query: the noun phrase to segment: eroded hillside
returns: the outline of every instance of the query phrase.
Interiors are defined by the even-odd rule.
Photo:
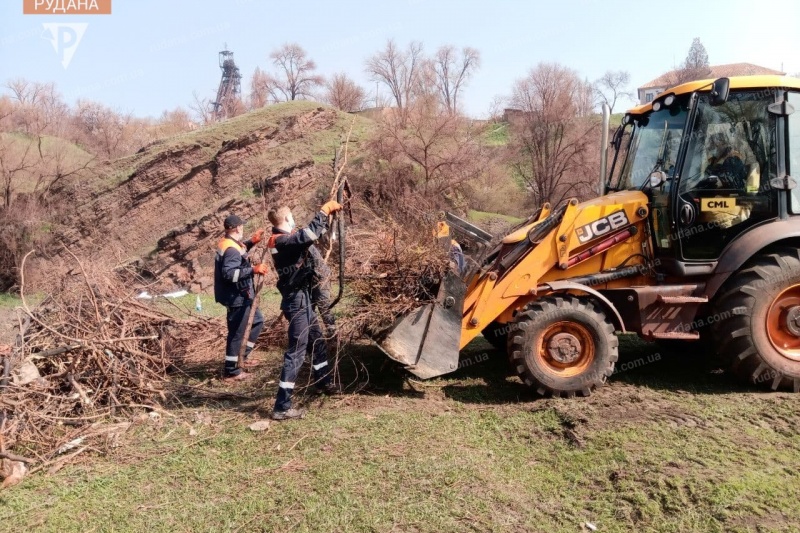
[[[324,198],[332,180],[331,168],[334,152],[353,124],[351,150],[357,153],[357,138],[369,128],[370,121],[308,102],[292,102],[261,109],[225,122],[142,148],[137,154],[106,165],[96,179],[71,184],[60,193],[73,206],[58,231],[59,240],[79,256],[97,253],[120,264],[135,262],[161,279],[195,290],[209,290],[212,284],[214,244],[219,237],[223,218],[232,211],[249,221],[248,230],[263,223],[261,189],[266,190],[266,204],[285,200],[301,218],[306,216],[317,202]]]

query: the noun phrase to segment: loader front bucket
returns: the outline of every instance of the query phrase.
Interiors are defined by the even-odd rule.
[[[441,283],[435,302],[424,305],[397,320],[379,342],[379,346],[391,358],[405,365],[408,370],[420,378],[427,379],[454,371],[458,368],[464,298],[466,290],[465,284],[453,272],[448,272]]]

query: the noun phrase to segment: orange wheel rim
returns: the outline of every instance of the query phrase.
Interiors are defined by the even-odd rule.
[[[535,351],[535,356],[547,371],[559,377],[571,377],[582,373],[590,366],[595,357],[595,344],[589,329],[579,323],[562,321],[550,325],[538,336]]]
[[[800,284],[789,287],[781,292],[774,300],[769,309],[766,320],[766,327],[769,340],[778,353],[793,361],[800,361]]]

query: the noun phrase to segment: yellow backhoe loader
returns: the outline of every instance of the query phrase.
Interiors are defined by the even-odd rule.
[[[582,203],[573,199],[559,206],[542,205],[538,212],[496,244],[484,232],[451,215],[443,227],[482,246],[482,252],[468,257],[465,271],[448,273],[441,283],[437,299],[400,318],[378,341],[387,354],[423,379],[457,370],[460,350],[480,334],[507,352],[513,367],[524,382],[543,395],[569,396],[589,394],[612,374],[618,355],[617,332],[633,332],[648,340],[692,341],[708,335],[736,375],[751,383],[800,393],[800,188],[790,175],[800,164],[800,79],[776,76],[746,76],[689,82],[660,93],[652,102],[628,110],[609,143],[609,112],[604,108],[602,173],[598,185],[599,197]]]

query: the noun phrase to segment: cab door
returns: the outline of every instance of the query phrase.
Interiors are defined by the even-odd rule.
[[[673,209],[682,260],[715,260],[730,242],[753,225],[779,216],[781,192],[770,185],[770,180],[778,176],[779,151],[777,117],[769,112],[769,107],[776,99],[774,91],[731,92],[727,102],[712,108],[707,94],[700,95],[692,127]]]

